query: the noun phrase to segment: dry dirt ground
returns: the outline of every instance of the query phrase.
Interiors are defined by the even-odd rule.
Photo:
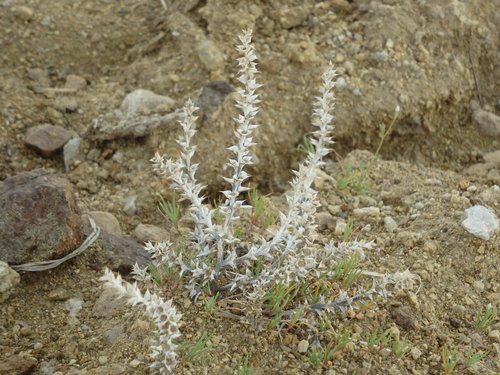
[[[274,197],[278,207],[293,167],[303,155],[296,147],[309,127],[310,103],[318,86],[320,73],[329,60],[335,62],[343,82],[337,93],[335,157],[330,158],[325,173],[339,181],[348,165],[355,166],[371,157],[358,149],[376,150],[380,125],[388,125],[398,104],[402,108],[392,133],[381,149],[382,159],[368,172],[368,192],[336,189],[334,181],[327,179],[318,184],[322,209],[333,219],[321,228],[322,241],[341,238],[334,228],[339,221],[353,220],[355,237],[374,240],[377,246],[364,263],[364,268],[379,272],[409,270],[422,278],[422,288],[378,302],[375,309],[355,315],[339,315],[333,326],[350,326],[354,341],[332,360],[316,368],[308,364],[308,353],[298,353],[297,343],[305,337],[295,330],[257,332],[234,319],[223,317],[224,300],[217,314],[207,313],[201,304],[191,302],[181,287],[169,292],[184,315],[182,331],[184,340],[196,341],[204,331],[211,334],[211,348],[202,362],[192,363],[183,358],[177,369],[178,374],[234,374],[238,363],[246,358],[256,374],[442,374],[441,349],[445,344],[464,356],[469,352],[486,351],[490,353],[478,366],[454,373],[491,374],[500,371],[500,324],[498,320],[484,331],[473,330],[477,312],[500,302],[498,237],[485,241],[472,236],[459,225],[465,208],[481,203],[499,212],[498,163],[475,174],[464,173],[471,165],[484,163],[484,156],[500,149],[499,139],[480,131],[472,120],[473,102],[494,113],[499,111],[498,41],[499,1],[396,1],[310,1],[166,1],[167,11],[158,0],[29,1],[1,0],[0,7],[0,179],[40,167],[64,175],[73,182],[82,209],[113,212],[127,235],[140,223],[165,225],[157,209],[156,193],[168,194],[168,185],[152,173],[148,161],[157,150],[174,154],[178,128],[172,125],[139,138],[100,140],[89,129],[94,118],[118,107],[126,94],[141,87],[173,98],[179,107],[190,96],[194,98],[209,81],[224,80],[236,87],[234,40],[242,28],[252,27],[259,60],[262,107],[254,152],[258,161],[251,171],[253,185]],[[137,311],[107,299],[98,280],[103,271],[95,267],[100,248],[94,246],[76,259],[52,271],[22,275],[22,281],[9,300],[0,306],[0,359],[20,355],[34,374],[146,374],[151,323]],[[211,193],[221,188],[220,167],[226,160],[225,147],[231,144],[231,94],[217,112],[200,127],[196,140],[202,166],[200,177]],[[82,156],[68,173],[60,156],[45,158],[24,146],[23,139],[28,128],[48,122],[74,131],[83,138]],[[386,351],[370,349],[361,343],[374,328],[391,329],[414,347],[400,359]],[[89,85],[72,93],[61,90],[69,73],[84,77]],[[123,199],[136,195],[137,212],[131,216],[123,212]],[[380,212],[372,216],[354,216],[355,207],[376,206]],[[398,226],[390,232],[383,221],[389,215]],[[74,315],[67,309],[82,304]]]

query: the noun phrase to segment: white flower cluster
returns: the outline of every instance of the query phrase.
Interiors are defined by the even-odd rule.
[[[172,374],[177,363],[175,350],[177,346],[173,341],[181,336],[179,328],[182,315],[178,313],[171,300],[165,301],[160,297],[155,294],[148,291],[142,294],[136,283],[132,284],[122,280],[120,275],[115,276],[110,270],[106,269],[104,276],[100,279],[105,282],[105,286],[116,291],[121,295],[126,297],[128,302],[133,305],[142,305],[146,310],[146,314],[153,318],[155,325],[155,331],[156,335],[151,347],[152,351],[151,356],[153,360],[150,366],[153,371],[163,375]]]

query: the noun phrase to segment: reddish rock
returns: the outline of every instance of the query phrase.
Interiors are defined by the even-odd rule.
[[[0,183],[0,260],[13,264],[20,264],[28,262],[48,260],[61,257],[69,253],[79,246],[83,239],[83,226],[76,200],[69,181],[43,170],[28,171],[6,179]]]
[[[48,124],[44,124],[42,125],[34,126],[27,131],[24,141],[26,145],[33,148],[45,157],[50,157],[62,148],[76,133],[67,130],[61,127]]]
[[[396,324],[404,329],[404,330],[409,331],[415,328],[415,322],[412,311],[407,307],[401,307],[392,311],[391,314],[392,318],[395,320]]]

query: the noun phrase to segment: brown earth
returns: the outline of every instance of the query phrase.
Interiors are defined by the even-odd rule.
[[[330,59],[347,85],[337,91],[335,150],[338,155],[327,163],[326,173],[335,179],[342,178],[342,168],[371,158],[358,150],[337,164],[333,162],[355,149],[376,150],[380,125],[388,126],[397,104],[401,109],[393,131],[381,150],[382,157],[369,172],[369,192],[339,191],[330,180],[318,185],[323,212],[330,212],[334,224],[322,229],[323,241],[341,239],[334,229],[337,221],[353,219],[355,237],[375,240],[378,248],[365,260],[364,268],[377,272],[409,270],[423,279],[421,290],[380,301],[376,309],[355,316],[339,315],[335,323],[351,326],[355,340],[338,356],[321,367],[312,367],[296,347],[306,336],[293,330],[260,332],[224,315],[224,300],[217,315],[206,312],[201,303],[190,302],[181,287],[171,294],[183,315],[183,339],[194,341],[205,331],[213,334],[207,360],[194,364],[182,359],[178,374],[233,374],[238,362],[247,357],[256,374],[441,374],[441,348],[446,344],[464,356],[471,351],[490,351],[478,366],[454,373],[489,374],[500,371],[500,322],[479,333],[473,327],[477,312],[500,301],[498,264],[500,251],[498,235],[486,242],[470,235],[459,225],[465,207],[483,203],[499,213],[498,160],[478,174],[465,174],[468,167],[482,163],[486,154],[500,149],[499,139],[482,133],[472,121],[473,101],[492,113],[500,112],[498,62],[499,1],[340,1],[166,1],[167,11],[160,1],[29,1],[3,0],[0,5],[0,179],[40,167],[64,175],[74,183],[82,209],[113,212],[128,235],[140,223],[165,225],[157,209],[157,193],[168,194],[168,185],[151,172],[149,160],[156,150],[174,155],[177,126],[154,131],[150,136],[97,141],[88,130],[94,118],[118,107],[126,94],[141,87],[172,98],[180,105],[209,82],[222,79],[237,87],[234,48],[237,33],[246,26],[255,29],[254,40],[259,59],[262,107],[254,152],[258,161],[251,171],[252,183],[265,193],[275,193],[278,206],[296,162],[304,155],[295,148],[310,129],[311,101],[319,85],[319,75]],[[52,271],[22,275],[21,284],[0,308],[0,359],[21,355],[35,374],[144,374],[147,368],[150,324],[138,311],[102,301],[101,269],[94,266],[100,250],[96,245],[74,260]],[[213,119],[202,126],[195,140],[203,167],[199,176],[212,193],[221,188],[220,172],[232,134],[230,95]],[[45,158],[22,144],[28,128],[45,123],[61,126],[83,137],[82,156],[68,173],[60,156]],[[390,328],[412,344],[413,350],[400,360],[386,351],[370,349],[361,343],[374,327]],[[88,86],[68,93],[61,89],[71,73],[85,78]],[[123,199],[137,195],[137,214],[130,216],[123,212]],[[364,206],[378,206],[381,212],[374,217],[355,216],[353,210]],[[74,317],[65,306],[68,299],[84,303]],[[402,320],[400,307],[408,312],[415,325],[410,331]],[[397,229],[390,233],[382,220],[388,215],[396,221]],[[199,53],[201,49],[223,59],[210,63]]]

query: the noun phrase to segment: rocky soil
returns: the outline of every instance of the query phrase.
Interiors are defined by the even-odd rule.
[[[259,116],[251,184],[270,196],[273,208],[281,205],[292,169],[305,154],[296,149],[310,128],[311,101],[320,83],[319,76],[329,60],[334,63],[339,73],[335,127],[335,149],[316,185],[321,203],[319,216],[321,241],[341,240],[344,224],[353,221],[355,238],[375,240],[376,248],[363,263],[366,270],[381,272],[410,271],[420,276],[422,287],[378,302],[375,309],[358,314],[340,314],[334,325],[350,326],[354,340],[337,356],[320,367],[311,366],[301,344],[308,337],[295,330],[257,332],[226,312],[227,301],[221,300],[218,312],[208,313],[201,302],[191,302],[181,285],[171,284],[163,290],[183,314],[183,340],[196,341],[204,331],[212,335],[206,359],[195,364],[182,357],[177,374],[231,374],[246,357],[255,374],[442,374],[441,349],[445,344],[462,355],[485,350],[490,353],[479,365],[453,373],[490,374],[500,371],[500,324],[498,319],[484,331],[474,330],[477,312],[499,304],[499,233],[487,240],[474,237],[461,226],[465,209],[475,205],[487,206],[499,216],[500,186],[499,15],[500,1],[438,1],[352,0],[299,1],[145,0],[39,1],[1,0],[0,13],[0,181],[39,168],[69,179],[81,212],[92,212],[107,233],[80,255],[54,269],[41,272],[20,272],[20,282],[0,305],[0,374],[146,374],[152,326],[139,310],[128,307],[103,290],[99,278],[105,265],[126,272],[135,258],[147,263],[138,243],[151,239],[173,238],[178,233],[158,211],[158,194],[170,196],[168,184],[152,172],[149,161],[156,151],[176,156],[177,112],[189,96],[201,107],[197,137],[200,176],[212,201],[223,184],[223,167],[233,135],[236,37],[242,28],[253,27],[260,72],[262,110]],[[379,144],[381,126],[389,127],[397,105],[400,109],[393,130],[381,148],[381,157],[368,172],[365,189],[337,189],[336,182],[345,177],[346,169],[368,164]],[[377,327],[389,329],[413,346],[403,358],[363,345],[368,333]],[[132,101],[140,88],[149,92]]]

